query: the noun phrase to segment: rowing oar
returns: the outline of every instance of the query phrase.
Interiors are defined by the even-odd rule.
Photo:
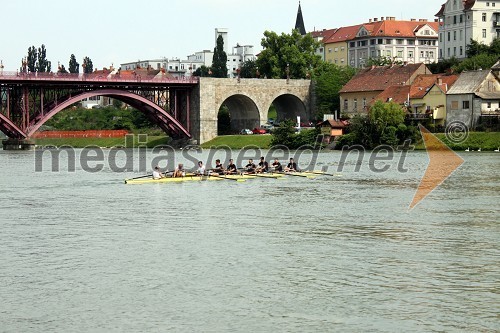
[[[305,171],[305,173],[308,173],[320,175],[333,176],[338,177],[343,175],[341,174],[335,174],[327,173],[320,171]]]
[[[311,178],[315,178],[315,176],[311,176],[300,174],[295,174],[292,172],[278,172],[281,174],[293,176],[300,177]]]
[[[150,177],[154,176],[152,174],[148,174],[148,175],[141,176],[128,179],[125,179],[125,183],[126,182],[130,180],[140,179],[143,178]],[[163,173],[165,174],[170,173],[173,171],[168,171],[168,170]]]
[[[246,181],[245,179],[231,178],[226,177],[212,174],[211,174],[209,175],[208,176],[208,177],[212,177],[224,179],[229,180],[240,182],[244,182]]]

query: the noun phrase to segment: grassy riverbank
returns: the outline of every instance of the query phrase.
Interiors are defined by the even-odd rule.
[[[126,147],[130,148],[139,146],[138,140],[139,136],[135,135],[132,142],[125,142],[125,138],[66,138],[36,139],[35,142],[38,146],[54,146],[59,147],[65,145],[77,148],[81,148],[89,146],[110,147]],[[455,144],[449,141],[443,133],[436,134],[437,137],[453,149],[459,151],[467,149],[474,150],[481,148],[482,151],[492,151],[500,147],[500,132],[470,132],[468,139],[464,142],[459,144]],[[256,146],[265,149],[269,148],[272,137],[271,135],[229,135],[225,136],[219,136],[201,145],[203,149],[206,148],[226,146],[232,149],[240,149],[247,146]],[[165,136],[148,136],[143,137],[146,139],[146,143],[141,142],[140,145],[150,148],[161,145],[167,145],[171,139]],[[415,145],[415,149],[420,150],[425,150],[422,140]]]
[[[127,137],[127,141],[125,138],[47,138],[34,140],[37,146],[54,146],[58,147],[63,146],[70,146],[76,148],[83,148],[89,146],[94,146],[110,148],[113,147],[124,147],[131,148],[141,146],[146,146],[150,148],[161,145],[167,145],[171,139],[166,136],[141,136],[141,141],[139,144],[139,136],[135,135]],[[142,142],[143,138],[145,142]]]
[[[232,149],[240,149],[247,146],[256,146],[265,149],[269,148],[271,143],[272,135],[227,135],[225,136],[219,136],[201,145],[202,148],[206,148],[226,146]]]
[[[471,150],[478,150],[480,147],[482,151],[492,151],[500,147],[500,132],[470,132],[467,140],[461,143],[454,143],[447,139],[445,133],[439,133],[435,134],[437,137],[452,149],[458,151],[463,151],[468,148]],[[419,150],[423,150],[426,148],[422,140],[415,145],[415,149]]]

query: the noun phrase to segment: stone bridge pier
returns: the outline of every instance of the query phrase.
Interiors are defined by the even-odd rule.
[[[238,132],[244,128],[252,129],[266,123],[270,106],[274,105],[277,112],[277,120],[291,119],[296,120],[299,115],[302,122],[308,122],[314,118],[312,85],[310,80],[239,79],[220,79],[201,77],[197,87],[192,91],[193,95],[191,99],[195,105],[190,106],[190,127],[193,138],[200,144],[210,140],[217,136],[218,130],[218,113],[221,107],[225,106],[228,108],[231,120],[231,131]]]

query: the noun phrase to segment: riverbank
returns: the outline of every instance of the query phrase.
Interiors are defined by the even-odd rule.
[[[54,147],[69,146],[75,148],[82,148],[90,146],[95,146],[107,148],[116,147],[120,147],[133,148],[141,146],[142,147],[153,148],[162,145],[168,145],[171,139],[166,136],[154,136],[146,135],[142,136],[136,135],[117,138],[94,138],[96,137],[88,138],[51,138],[35,139],[35,144],[39,147]]]
[[[83,148],[89,146],[110,147],[123,147],[132,148],[140,146],[144,146],[151,148],[162,145],[169,145],[170,139],[165,136],[147,136],[141,137],[141,142],[139,142],[139,136],[135,135],[126,141],[125,138],[57,138],[35,139],[36,145],[41,147],[52,146],[59,147],[64,145],[76,148]],[[458,151],[462,151],[468,149],[477,151],[479,148],[483,151],[492,151],[500,148],[500,132],[470,132],[467,140],[462,143],[454,143],[449,141],[443,133],[437,133],[436,136],[451,148]],[[269,149],[272,137],[271,135],[229,135],[225,136],[219,136],[201,145],[202,148],[223,147],[228,147],[232,149],[240,149],[250,146],[256,146],[265,149]],[[424,142],[420,141],[415,144],[415,150],[425,150]]]

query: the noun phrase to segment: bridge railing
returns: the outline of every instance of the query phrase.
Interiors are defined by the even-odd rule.
[[[0,79],[26,81],[26,80],[43,81],[62,81],[85,82],[146,82],[170,83],[174,84],[176,83],[197,84],[199,81],[198,77],[191,76],[189,77],[176,78],[168,77],[164,74],[149,75],[139,74],[121,74],[89,73],[90,74],[77,73],[26,73],[2,71],[0,74]]]

